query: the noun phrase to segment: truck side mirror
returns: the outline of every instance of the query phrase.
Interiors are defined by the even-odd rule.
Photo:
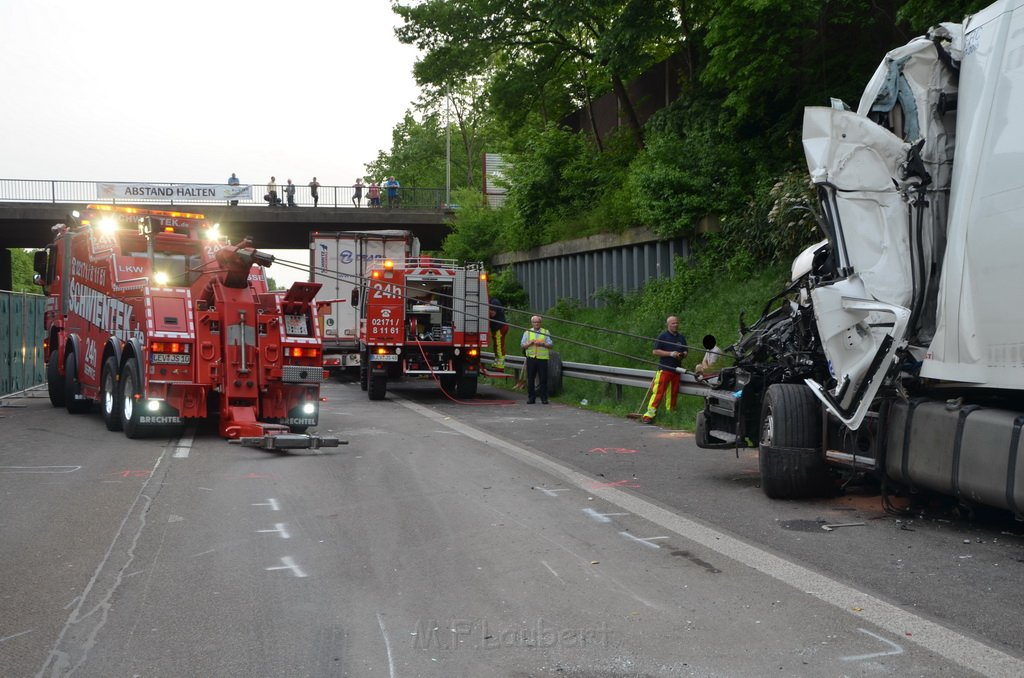
[[[47,267],[47,250],[39,250],[34,253],[33,260],[33,269],[35,273],[44,278],[45,278]]]
[[[354,288],[351,293],[350,302],[353,308],[358,307],[359,303],[359,288]]]

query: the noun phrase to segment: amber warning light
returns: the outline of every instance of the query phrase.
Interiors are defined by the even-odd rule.
[[[319,349],[307,347],[286,347],[284,351],[286,357],[297,358],[317,358],[319,355]]]
[[[186,343],[172,342],[163,342],[155,341],[150,343],[150,351],[161,353],[188,353],[190,345]]]

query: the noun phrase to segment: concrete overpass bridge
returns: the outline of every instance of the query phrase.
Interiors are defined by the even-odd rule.
[[[296,207],[269,207],[262,199],[267,187],[252,185],[249,195],[239,195],[238,205],[232,206],[225,200],[218,203],[200,199],[153,199],[131,200],[94,198],[101,184],[97,182],[67,182],[0,179],[0,249],[0,289],[11,289],[11,259],[6,247],[40,248],[51,242],[51,228],[55,223],[67,222],[69,213],[88,204],[113,203],[152,209],[164,209],[202,213],[211,221],[220,223],[222,232],[233,242],[250,235],[257,247],[263,249],[304,249],[308,247],[309,234],[314,231],[327,231],[404,229],[413,232],[420,240],[424,250],[438,250],[450,229],[448,224],[453,212],[443,201],[444,189],[402,188],[397,206],[378,208],[367,208],[364,189],[361,209],[352,205],[353,187],[322,186],[319,190],[319,205],[315,208],[307,186],[297,187]],[[117,184],[117,186],[147,186],[154,187],[199,186],[187,184]],[[215,192],[227,185],[205,185]]]

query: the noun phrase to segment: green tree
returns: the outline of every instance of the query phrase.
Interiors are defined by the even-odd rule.
[[[453,165],[464,160],[467,180],[480,150],[503,152],[510,161],[508,207],[492,215],[466,197],[468,208],[457,214],[450,249],[469,259],[474,246],[486,255],[498,248],[527,248],[566,238],[643,223],[666,236],[691,233],[704,216],[718,217],[725,238],[738,238],[745,257],[772,259],[802,243],[812,229],[805,213],[777,221],[781,196],[801,196],[802,156],[800,129],[805,105],[827,105],[830,96],[856,103],[864,85],[886,52],[938,20],[954,20],[986,3],[960,0],[758,0],[522,0],[516,4],[497,0],[395,0],[393,8],[405,23],[396,31],[401,41],[419,46],[425,53],[414,72],[427,93],[420,105],[424,120],[416,130],[407,118],[381,166],[396,167],[429,156],[420,135],[438,147],[443,124],[428,125],[429,116],[439,118],[445,96],[462,98],[457,122],[460,153],[453,152]],[[634,105],[624,86],[630,78],[671,53],[683,63],[681,97],[646,123],[639,153]],[[576,111],[590,112],[596,98],[611,90],[618,97],[621,122],[628,134],[574,134],[558,126],[565,116]],[[468,93],[448,84],[467,82]]]
[[[446,257],[464,261],[487,261],[494,255],[508,248],[505,239],[509,229],[508,224],[513,217],[509,209],[489,209],[481,192],[474,189],[458,189],[453,194],[453,199],[459,208],[451,225],[452,229],[444,240],[442,249]]]
[[[512,3],[501,0],[435,0],[413,4],[394,3],[393,9],[406,23],[395,31],[401,41],[418,47],[425,53],[415,71],[418,82],[439,86],[484,74],[494,81],[506,84],[506,89],[522,89],[530,82],[546,93],[539,101],[547,103],[558,89],[567,96],[561,102],[572,106],[553,115],[545,109],[544,120],[560,117],[609,89],[615,92],[619,105],[637,143],[641,140],[639,119],[625,83],[648,66],[671,52],[678,41],[674,23],[675,4],[664,0],[528,0]]]
[[[906,22],[916,33],[922,33],[932,26],[944,21],[959,22],[963,17],[974,13],[991,4],[991,0],[908,0],[898,9],[898,17],[901,22]]]
[[[421,120],[416,120],[410,110],[393,130],[391,149],[387,152],[381,151],[376,159],[365,166],[367,174],[371,179],[380,181],[393,174],[404,187],[416,187],[439,188],[445,186],[445,145],[443,122],[437,113],[428,114]]]
[[[34,283],[33,258],[35,250],[18,248],[9,248],[12,266],[12,291],[18,292],[41,293],[43,289]]]

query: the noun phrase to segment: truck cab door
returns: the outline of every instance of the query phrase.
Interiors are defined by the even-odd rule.
[[[896,180],[911,146],[864,116],[836,108],[808,108],[805,112],[803,134],[804,150],[811,176],[818,189],[828,237],[836,259],[836,279],[815,285],[810,292],[818,331],[834,382],[829,388],[809,378],[806,382],[828,410],[851,429],[858,429],[895,358],[895,352],[905,340],[913,294],[908,209]]]

